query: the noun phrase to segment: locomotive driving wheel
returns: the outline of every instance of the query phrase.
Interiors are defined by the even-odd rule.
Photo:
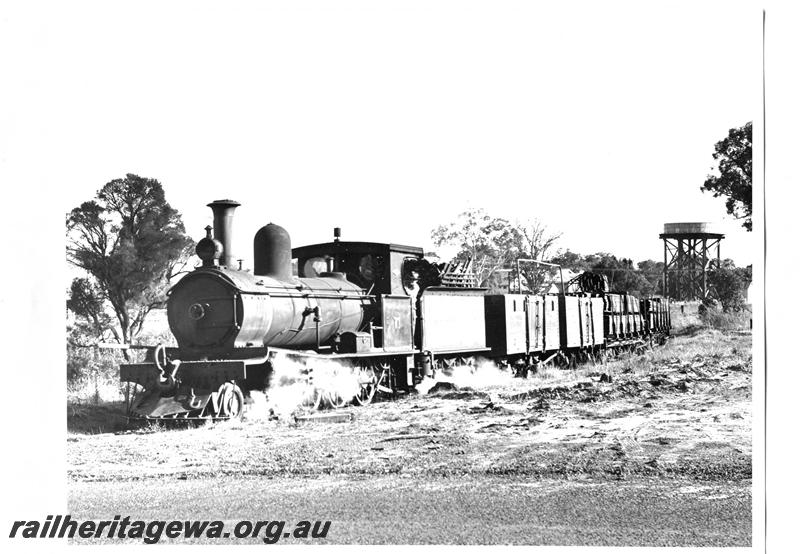
[[[348,404],[352,399],[353,397],[338,389],[342,388],[336,384],[339,382],[339,374],[340,370],[338,370],[334,370],[334,377],[332,381],[333,386],[326,393],[326,399],[328,404],[333,408],[342,408]]]
[[[301,407],[315,412],[320,407],[323,395],[321,390],[311,385],[305,391],[301,404]]]
[[[303,390],[303,394],[300,406],[305,409],[310,411],[314,411],[318,410],[322,402],[323,397],[323,393],[321,389],[315,385],[313,368],[306,368],[301,371],[305,377],[305,386]]]
[[[378,375],[375,370],[367,365],[361,365],[360,363],[358,370],[359,391],[355,397],[356,402],[360,405],[366,405],[371,403],[376,393],[378,382]],[[382,364],[375,364],[376,369]]]
[[[327,397],[327,401],[329,405],[333,408],[342,408],[346,406],[349,402],[351,398],[348,398],[339,391],[333,390],[328,392]]]
[[[391,366],[389,362],[375,362],[374,369],[376,377],[376,393],[382,393],[385,395],[391,395],[395,392],[393,387]]]
[[[222,385],[218,391],[217,410],[215,416],[222,418],[235,419],[242,416],[244,405],[244,397],[240,388],[234,382],[227,382]]]

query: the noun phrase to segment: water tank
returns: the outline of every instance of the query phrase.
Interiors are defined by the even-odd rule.
[[[715,224],[708,222],[685,222],[681,223],[664,223],[664,235],[683,234],[689,234],[693,235],[700,234],[719,234]]]

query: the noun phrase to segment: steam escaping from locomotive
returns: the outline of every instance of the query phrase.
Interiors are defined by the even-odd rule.
[[[443,370],[441,374],[436,380],[440,382],[449,382],[460,388],[471,388],[477,390],[481,390],[510,385],[514,378],[512,372],[508,369],[503,369],[497,366],[495,362],[484,358],[477,358],[473,364],[464,364],[453,366],[452,368]]]
[[[274,360],[270,386],[265,392],[266,396],[266,406],[270,416],[276,417],[281,420],[290,420],[295,413],[301,409],[303,405],[310,403],[310,396],[313,392],[313,383],[309,382],[308,368],[301,362],[290,359],[283,354]]]
[[[290,420],[299,412],[312,409],[318,396],[324,399],[329,398],[351,399],[359,393],[361,386],[357,370],[350,365],[332,360],[315,360],[311,363],[297,359],[285,354],[280,354],[272,360],[272,372],[269,386],[266,390],[266,407],[270,415],[282,420]]]
[[[486,358],[478,357],[467,360],[458,360],[454,364],[439,370],[431,377],[425,379],[417,385],[416,391],[421,394],[427,394],[437,383],[449,383],[460,389],[466,388],[478,391],[490,390],[494,388],[504,387],[512,384],[514,380],[512,369],[499,367],[494,361]]]

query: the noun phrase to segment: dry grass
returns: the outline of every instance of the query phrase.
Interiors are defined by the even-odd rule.
[[[673,334],[680,336],[686,334],[695,334],[702,329],[715,329],[725,331],[742,331],[752,329],[752,310],[747,308],[738,312],[725,312],[717,308],[710,308],[701,313],[700,302],[685,302],[681,303],[672,303],[671,308],[671,313],[673,329]]]
[[[102,374],[97,372],[90,375],[67,381],[67,400],[69,404],[75,404],[79,405],[90,404],[96,405],[121,402],[124,398],[126,384],[120,383],[118,375]]]
[[[67,401],[72,404],[93,404],[97,405],[120,402],[124,399],[127,385],[119,382],[119,364],[127,363],[122,350],[109,348],[79,347],[67,348]],[[161,344],[168,346],[178,346],[166,323],[166,313],[156,313],[143,333],[133,342],[137,344],[154,346]],[[143,361],[145,354],[145,350],[133,349],[128,352],[131,362]]]
[[[706,327],[723,330],[747,330],[752,329],[752,314],[751,310],[744,310],[737,312],[726,312],[716,309],[710,309],[700,316],[701,320]]]
[[[111,403],[95,404],[69,403],[67,407],[67,428],[69,434],[97,434],[118,432],[126,429],[128,425],[123,403],[119,402],[109,402]]]

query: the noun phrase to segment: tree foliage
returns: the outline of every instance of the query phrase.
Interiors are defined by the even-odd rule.
[[[517,258],[529,259],[541,261],[546,261],[549,252],[562,234],[551,234],[546,227],[536,220],[523,223],[518,222],[511,227],[511,241],[512,251]],[[537,292],[554,272],[551,270],[536,264],[522,263],[520,267],[521,276],[528,290]],[[513,268],[512,279],[516,277],[516,268]]]
[[[748,231],[752,231],[752,122],[748,122],[742,127],[730,129],[727,137],[716,143],[713,158],[718,162],[718,175],[708,175],[700,190],[712,192],[715,197],[726,197],[725,205],[728,213],[738,219],[743,220],[743,225]]]
[[[716,298],[721,303],[723,311],[740,311],[747,303],[746,296],[747,290],[752,280],[752,267],[741,268],[737,268],[731,259],[725,259],[719,267],[709,271],[708,280],[710,287],[713,291]]]
[[[482,209],[472,209],[460,214],[455,222],[440,226],[432,231],[432,240],[437,247],[449,246],[458,249],[454,259],[458,261],[472,260],[473,270],[480,286],[498,289],[505,287],[504,279],[498,278],[502,270],[512,270],[513,262],[519,258],[543,260],[560,235],[550,233],[539,221],[513,222],[503,218],[492,217]],[[532,286],[538,278],[535,269],[526,269],[522,270],[524,279]]]
[[[575,271],[587,271],[590,267],[583,255],[567,250],[566,251],[560,252],[555,256],[550,259],[550,262],[559,265],[563,268]]]
[[[192,240],[186,235],[180,214],[167,203],[162,185],[156,180],[129,174],[125,178],[111,181],[98,192],[95,199],[85,202],[71,211],[66,217],[68,261],[88,274],[86,278],[75,279],[70,289],[68,308],[86,324],[98,338],[108,331],[118,342],[128,343],[141,332],[146,317],[153,309],[163,307],[166,299],[165,293],[170,279],[185,265],[191,254]],[[108,306],[114,315],[109,317]]]
[[[119,341],[120,336],[114,325],[113,317],[107,312],[105,304],[105,296],[102,290],[88,278],[80,277],[72,280],[66,307],[79,319],[74,327],[75,332],[70,335],[75,346],[84,346],[88,341],[82,339],[85,337],[107,339],[109,334]]]
[[[516,268],[514,262],[521,258],[550,262],[575,271],[590,271],[605,275],[608,279],[611,290],[643,296],[648,296],[660,293],[662,288],[664,263],[651,260],[640,262],[634,267],[633,259],[619,258],[607,252],[584,255],[567,250],[551,256],[551,252],[561,235],[552,233],[538,221],[512,222],[502,218],[491,217],[483,209],[474,209],[460,214],[455,222],[433,229],[432,238],[437,247],[452,246],[457,248],[456,261],[464,261],[468,258],[473,260],[473,267],[480,285],[495,290],[505,290],[510,280],[512,284],[516,282]],[[541,292],[546,284],[554,281],[557,277],[557,272],[535,264],[520,264],[523,290]],[[505,279],[498,278],[500,274],[509,276]]]
[[[559,264],[564,268],[579,271],[589,271],[604,275],[608,278],[609,286],[612,291],[623,292],[643,297],[660,293],[663,273],[663,262],[657,262],[650,260],[639,262],[635,268],[633,260],[625,258],[619,258],[609,253],[601,252],[584,256],[568,250],[554,257],[550,262]]]
[[[508,247],[510,240],[509,222],[504,219],[491,217],[482,209],[472,209],[460,214],[455,222],[440,226],[433,230],[431,235],[434,243],[437,247],[447,246],[456,247],[458,251],[453,260],[464,262],[471,259],[473,270],[480,286],[485,286],[499,269],[503,268],[512,259]]]
[[[632,260],[627,258],[619,258],[607,253],[596,254],[600,259],[590,267],[591,271],[606,275],[609,281],[609,287],[611,291],[625,292],[641,297],[651,296],[659,291],[646,273],[639,268],[635,268]]]

